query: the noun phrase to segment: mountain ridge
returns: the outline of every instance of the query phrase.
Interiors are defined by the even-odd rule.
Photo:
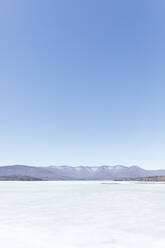
[[[111,165],[95,166],[76,166],[78,167],[64,165],[58,166],[46,166],[40,167],[42,166],[19,165],[8,165],[4,166],[0,166],[0,176],[26,176],[38,178],[44,180],[118,180],[123,179],[143,177],[160,176],[165,176],[165,169],[153,170],[147,170],[135,165],[129,166],[121,165],[109,166]]]

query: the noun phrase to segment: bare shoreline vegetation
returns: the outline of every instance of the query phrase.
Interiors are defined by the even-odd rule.
[[[119,181],[128,181],[143,182],[164,182],[165,184],[165,176],[152,176],[150,177],[145,177],[131,178],[123,179]],[[116,180],[114,181],[118,181],[120,180]]]

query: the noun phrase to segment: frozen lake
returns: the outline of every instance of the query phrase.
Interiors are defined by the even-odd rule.
[[[80,182],[0,182],[0,239],[1,247],[6,248],[144,248],[165,248],[165,184],[137,184],[133,183],[113,184],[103,184],[100,182]]]

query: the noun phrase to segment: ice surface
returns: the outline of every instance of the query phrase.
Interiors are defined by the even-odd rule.
[[[165,184],[137,184],[133,183],[111,184],[103,184],[100,182],[0,182],[0,243],[2,248],[148,248],[165,248]]]

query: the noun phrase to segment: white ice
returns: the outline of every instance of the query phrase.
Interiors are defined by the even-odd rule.
[[[111,184],[103,184],[100,182],[0,182],[0,243],[2,248],[101,248],[165,248],[165,184],[137,184],[133,183]]]

